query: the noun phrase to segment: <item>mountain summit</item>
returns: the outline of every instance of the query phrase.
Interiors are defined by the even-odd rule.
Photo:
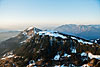
[[[6,40],[0,43],[0,56],[1,56],[7,52],[12,50],[18,47],[23,43],[25,43],[23,42],[29,38],[29,37],[33,36],[36,32],[41,31],[41,30],[35,27],[30,27],[26,29],[16,36]]]

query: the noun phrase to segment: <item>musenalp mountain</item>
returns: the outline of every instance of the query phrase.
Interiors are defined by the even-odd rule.
[[[74,35],[80,37],[87,39],[90,39],[88,40],[92,39],[96,39],[100,38],[100,25],[83,25],[69,24],[65,24],[67,25],[62,25],[54,29],[54,30],[68,34]]]
[[[23,35],[27,36],[27,39],[19,43],[22,43],[22,45],[14,50],[3,55],[3,56],[0,60],[0,66],[17,67],[57,67],[55,66],[59,67],[63,67],[68,66],[68,67],[83,66],[83,67],[88,66],[93,66],[97,67],[100,66],[100,60],[99,62],[100,58],[100,47],[97,43],[93,43],[87,40],[77,37],[69,35],[63,34],[59,32],[55,31],[51,31],[45,30],[47,31],[42,31],[38,30],[38,31],[35,30],[36,28],[34,30],[34,34],[33,32],[27,33],[26,34],[26,30],[19,35],[25,34]]]
[[[28,28],[20,33],[20,34],[16,36],[6,40],[0,43],[0,56],[1,56],[7,52],[12,50],[16,48],[17,47],[21,46],[22,43],[24,43],[24,41],[35,34],[37,32],[42,30],[39,29],[34,27],[30,27]]]

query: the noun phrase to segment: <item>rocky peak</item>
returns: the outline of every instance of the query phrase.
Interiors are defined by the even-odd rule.
[[[30,27],[26,29],[21,33],[28,36],[31,36],[36,33],[40,31],[41,31],[41,30],[35,27]]]

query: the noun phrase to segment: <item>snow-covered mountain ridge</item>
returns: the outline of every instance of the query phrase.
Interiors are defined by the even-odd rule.
[[[92,41],[85,40],[85,39],[70,35],[61,33],[56,31],[45,30],[41,30],[34,27],[29,27],[31,28],[28,28],[20,33],[17,37],[18,38],[23,40],[19,41],[19,42],[21,45],[12,51],[8,53],[3,55],[3,56],[0,60],[0,64],[1,66],[6,65],[10,66],[11,67],[15,66],[22,67],[44,67],[42,66],[49,67],[47,66],[54,67],[58,66],[60,67],[69,66],[69,67],[73,66],[71,67],[79,66],[83,67],[87,65],[88,66],[99,66],[100,56],[99,57],[100,53],[100,46],[96,43],[90,42]],[[92,61],[94,61],[93,64],[92,63],[91,65]],[[25,37],[24,38],[24,39],[21,38]]]

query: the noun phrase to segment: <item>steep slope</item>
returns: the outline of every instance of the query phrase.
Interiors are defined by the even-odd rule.
[[[0,56],[1,56],[5,53],[14,49],[17,47],[19,47],[23,42],[24,44],[24,41],[32,36],[37,32],[41,30],[39,29],[34,27],[30,27],[28,28],[20,33],[20,34],[16,36],[4,41],[0,43]]]
[[[98,66],[100,64],[99,62],[100,58],[99,53],[100,55],[99,49],[100,51],[100,46],[98,44],[90,42],[90,41],[77,37],[69,35],[67,35],[60,33],[56,31],[41,31],[37,32],[32,36],[22,44],[21,47],[20,47],[16,49],[12,52],[10,52],[4,55],[2,59],[1,57],[0,64],[2,66],[7,66],[11,67],[15,66],[22,67],[36,67],[36,66],[40,67],[44,67],[44,66],[46,67],[51,66],[49,67],[60,66],[62,67],[67,66],[73,67],[78,66]],[[94,61],[96,62],[92,64],[94,65],[89,64],[93,61]]]
[[[55,29],[55,30],[61,32],[74,35],[80,37],[82,37],[86,39],[95,39],[100,38],[100,25],[79,25],[71,24],[67,24],[65,25],[60,26],[56,28]]]

